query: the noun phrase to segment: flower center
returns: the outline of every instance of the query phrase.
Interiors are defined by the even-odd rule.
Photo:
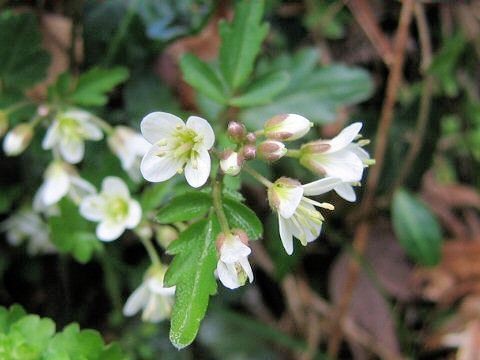
[[[75,119],[71,117],[66,117],[64,116],[59,119],[59,129],[62,136],[69,139],[80,140],[81,140],[82,136],[81,137],[82,129],[80,123]]]
[[[128,214],[128,212],[129,208],[128,203],[125,199],[118,197],[112,197],[107,200],[107,207],[106,211],[108,218],[116,222],[122,221]]]

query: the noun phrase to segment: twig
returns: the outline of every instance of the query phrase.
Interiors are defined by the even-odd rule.
[[[365,194],[360,208],[361,214],[368,214],[373,205],[375,193],[383,163],[388,136],[393,117],[393,111],[397,93],[401,80],[410,23],[414,7],[414,2],[409,0],[403,0],[399,23],[395,38],[395,50],[394,57],[387,83],[386,96],[383,106],[379,126],[377,130],[376,143],[374,155],[377,164],[371,169],[367,182]],[[342,327],[347,312],[350,306],[352,296],[358,279],[359,265],[357,261],[351,261],[342,297],[335,312],[334,320],[334,328],[328,344],[328,355],[333,358],[337,356],[343,334]],[[369,222],[365,217],[356,229],[355,236],[353,243],[353,248],[358,254],[362,255],[366,247],[369,229]]]

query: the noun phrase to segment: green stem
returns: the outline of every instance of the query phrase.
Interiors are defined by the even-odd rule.
[[[141,240],[143,244],[146,249],[151,261],[153,265],[157,266],[161,265],[161,262],[157,252],[150,238],[146,237],[142,238],[141,239]]]
[[[299,158],[301,154],[301,151],[298,149],[288,149],[286,156],[288,157],[295,158]]]
[[[260,136],[264,135],[264,130],[262,129],[258,130],[257,130],[254,132],[256,136]]]
[[[243,169],[252,176],[258,181],[268,188],[272,186],[274,184],[271,182],[260,174],[255,170],[247,165],[244,165]]]
[[[216,180],[214,184],[213,191],[213,202],[214,208],[218,218],[222,231],[222,232],[227,234],[231,232],[229,226],[228,221],[224,212],[223,206],[222,203],[222,187],[220,181]]]
[[[135,14],[136,1],[132,1],[129,6],[125,15],[122,21],[118,27],[118,29],[113,38],[110,46],[105,57],[104,64],[105,66],[109,66],[114,59],[122,42],[126,35]]]
[[[104,130],[107,135],[111,135],[113,132],[113,127],[104,120],[94,115],[92,119]]]
[[[3,110],[7,115],[25,106],[33,104],[33,102],[29,101],[21,101],[11,105],[5,109]]]
[[[101,252],[99,255],[100,262],[105,276],[104,281],[105,287],[110,297],[114,310],[112,318],[113,322],[117,324],[122,321],[122,312],[123,304],[119,280],[116,274],[110,255],[106,255],[106,252]]]

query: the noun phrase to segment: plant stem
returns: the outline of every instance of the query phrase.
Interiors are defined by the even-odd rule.
[[[114,310],[113,314],[112,319],[115,324],[119,324],[122,320],[122,309],[123,305],[121,293],[120,288],[120,284],[117,277],[116,272],[113,266],[112,259],[105,252],[101,252],[99,255],[100,262],[105,276],[104,281],[105,287],[110,297]]]
[[[258,130],[257,130],[254,132],[256,136],[260,136],[264,135],[264,130],[262,129]]]
[[[114,59],[117,53],[121,43],[126,35],[129,27],[134,17],[135,13],[136,1],[132,1],[128,7],[127,11],[121,23],[120,23],[107,51],[104,62],[104,66],[109,66]]]
[[[148,254],[153,265],[157,266],[161,264],[160,259],[150,238],[148,237],[141,237],[141,239],[142,243],[147,251]]]
[[[222,203],[222,186],[219,180],[215,180],[212,194],[213,196],[213,202],[214,208],[218,218],[222,232],[226,234],[230,233],[230,229],[229,226],[228,221],[224,212],[224,211]]]
[[[252,176],[258,181],[268,188],[272,186],[274,184],[271,182],[256,171],[252,168],[247,165],[244,165],[243,169]]]
[[[286,155],[288,157],[295,158],[299,158],[300,156],[300,149],[288,149]]]

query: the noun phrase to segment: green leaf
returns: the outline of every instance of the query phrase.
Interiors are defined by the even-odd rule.
[[[263,231],[263,227],[261,222],[258,218],[256,214],[249,208],[243,204],[237,201],[227,198],[223,198],[223,205],[224,209],[230,228],[240,228],[246,232],[250,240],[256,240],[262,237]]]
[[[156,218],[160,223],[167,224],[182,221],[190,220],[194,218],[200,217],[206,214],[212,205],[212,200],[209,194],[198,192],[190,192],[174,198],[164,207],[159,211]]]
[[[215,241],[220,231],[218,221],[215,216],[211,215],[208,220],[201,220],[182,233],[177,241],[175,252],[177,253],[165,276],[166,287],[176,285],[175,302],[171,318],[170,339],[173,345],[180,349],[185,347],[192,343],[196,336],[201,322],[207,310],[209,299],[217,290],[217,284],[214,274],[217,262],[217,255],[215,247]]]
[[[43,319],[36,315],[28,315],[19,320],[11,326],[10,332],[16,332],[21,334],[24,338],[28,340],[29,345],[31,345],[38,349],[44,348],[48,345],[48,341],[52,336],[55,332],[55,325],[53,321],[47,318]]]
[[[191,54],[185,54],[180,62],[180,66],[185,81],[193,87],[199,92],[221,104],[227,104],[227,98],[221,81],[217,74],[210,66]]]
[[[27,315],[22,306],[17,304],[13,304],[9,309],[3,308],[5,307],[0,307],[0,333],[7,333],[9,330],[11,325],[18,321],[20,319]]]
[[[128,71],[126,68],[118,66],[111,69],[106,69],[95,67],[84,73],[79,78],[76,87],[70,95],[70,100],[77,105],[86,106],[101,106],[106,104],[107,100],[107,93],[111,91],[115,86],[125,81],[128,77]]]
[[[35,16],[31,13],[14,14],[12,11],[4,10],[0,15],[0,82],[3,88],[24,89],[42,80],[46,77],[47,71],[50,61],[50,57],[48,53],[40,47],[42,41]]]
[[[250,86],[245,91],[243,95],[234,98],[230,100],[230,105],[241,107],[247,107],[267,104],[272,101],[273,98],[286,88],[289,82],[289,74],[285,71],[278,71],[265,75],[257,80]]]
[[[104,346],[103,341],[98,332],[91,330],[86,330],[80,331],[78,324],[70,324],[60,333],[55,336],[50,343],[46,355],[51,356],[54,354],[58,354],[67,355],[71,358],[77,358],[94,359],[102,351]]]
[[[421,264],[425,266],[435,266],[440,260],[441,255],[442,237],[440,227],[436,219],[429,209],[419,200],[413,195],[404,190],[399,190],[394,195],[392,206],[392,218],[394,230],[397,238],[408,254]]]
[[[263,1],[241,1],[236,5],[233,23],[228,24],[224,21],[220,23],[220,34],[221,38],[220,57],[220,67],[224,77],[232,89],[236,89],[245,84],[248,77],[252,71],[256,57],[260,50],[261,45],[268,32],[269,28],[268,24],[261,22],[265,4]]]
[[[157,183],[150,186],[145,189],[142,194],[140,203],[143,211],[146,212],[151,211],[160,206],[165,199],[168,194],[171,190],[172,186],[172,182],[160,182],[162,183]]]

